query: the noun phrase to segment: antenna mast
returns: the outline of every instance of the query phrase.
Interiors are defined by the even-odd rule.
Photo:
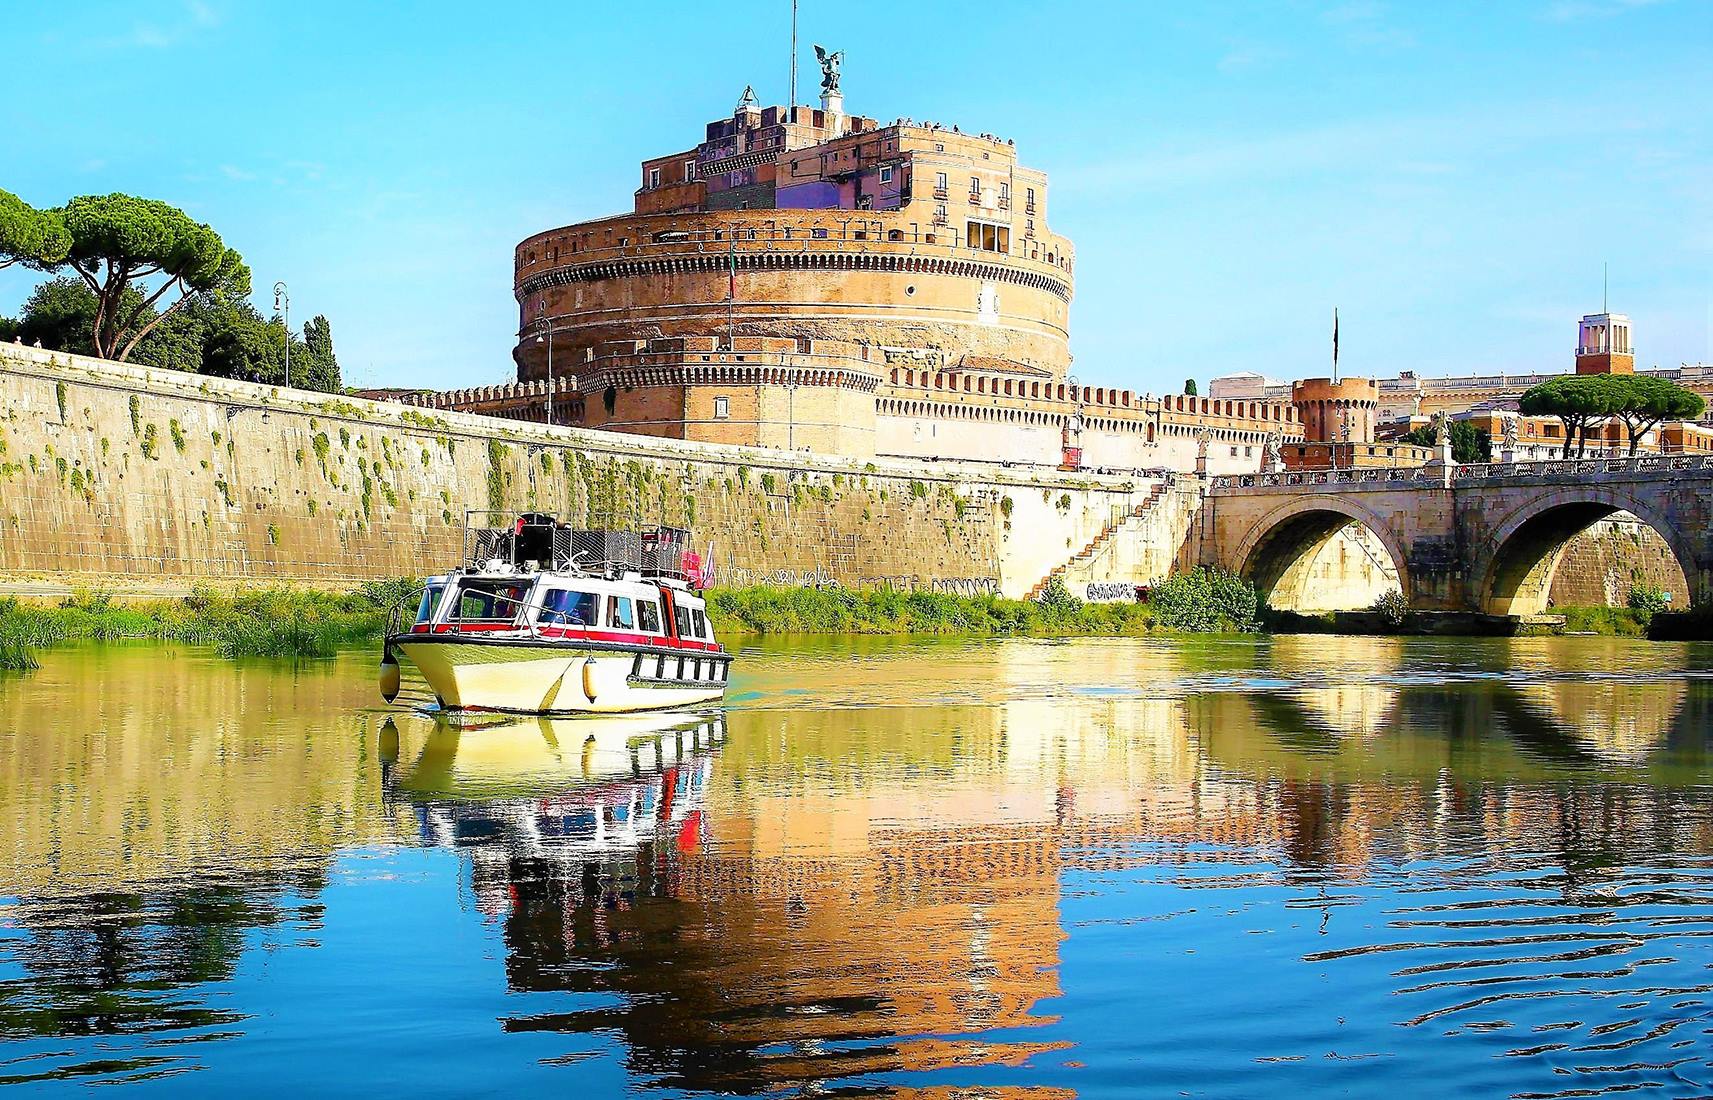
[[[797,33],[798,0],[792,0],[790,79],[790,85],[789,92],[790,98],[787,122],[792,121],[790,112],[794,112],[797,99],[797,56],[798,52]]]

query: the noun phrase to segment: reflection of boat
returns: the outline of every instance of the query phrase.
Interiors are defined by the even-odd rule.
[[[413,622],[388,628],[381,671],[382,693],[389,702],[398,694],[398,654],[414,663],[444,708],[526,713],[616,713],[690,705],[722,697],[732,658],[715,639],[705,603],[691,582],[700,568],[683,546],[688,533],[666,529],[640,534],[573,530],[547,515],[526,514],[508,526],[467,528],[463,566],[428,581]]]
[[[416,804],[424,839],[440,845],[487,848],[507,858],[597,859],[630,851],[651,840],[669,838],[680,844],[694,844],[702,832],[701,810],[714,749],[724,741],[723,719],[637,715],[578,719],[527,718],[479,724],[436,721],[414,762],[393,773],[392,790]]]

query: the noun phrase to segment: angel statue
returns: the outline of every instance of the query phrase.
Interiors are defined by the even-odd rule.
[[[1451,441],[1450,434],[1450,418],[1448,413],[1442,411],[1434,415],[1435,429],[1435,441],[1437,445],[1443,447],[1449,445]]]
[[[1263,443],[1262,458],[1262,472],[1272,472],[1281,461],[1282,435],[1276,431],[1270,431],[1266,436]]]
[[[844,56],[843,51],[829,52],[817,43],[814,49],[823,74],[821,87],[822,95],[839,95],[840,67]]]
[[[1517,417],[1506,417],[1502,429],[1502,445],[1505,450],[1515,450],[1518,444],[1519,429]]]

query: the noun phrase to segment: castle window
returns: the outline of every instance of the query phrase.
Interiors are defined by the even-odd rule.
[[[717,396],[714,400],[714,417],[717,419],[729,419],[729,398],[725,396]]]
[[[902,230],[894,229],[888,231],[887,239],[890,241],[900,241],[904,240],[904,233]]]
[[[661,181],[661,170],[657,167],[648,169],[648,175],[647,186],[651,189],[660,187]]]
[[[893,177],[893,168],[890,166],[882,166],[879,170],[879,181],[882,183],[888,183],[892,181]]]
[[[697,176],[697,162],[693,159],[684,161],[684,181],[689,182],[694,181]]]
[[[824,228],[815,228],[811,230],[813,239],[827,239],[828,235],[828,230]]]

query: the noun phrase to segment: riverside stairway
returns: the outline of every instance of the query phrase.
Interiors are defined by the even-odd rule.
[[[1142,503],[1129,509],[1109,523],[1083,548],[1073,557],[1057,566],[1031,588],[1025,598],[1032,600],[1038,599],[1055,578],[1063,578],[1067,572],[1078,565],[1085,564],[1099,555],[1122,529],[1136,520],[1146,517],[1168,490],[1170,483],[1162,482],[1154,486]]]

